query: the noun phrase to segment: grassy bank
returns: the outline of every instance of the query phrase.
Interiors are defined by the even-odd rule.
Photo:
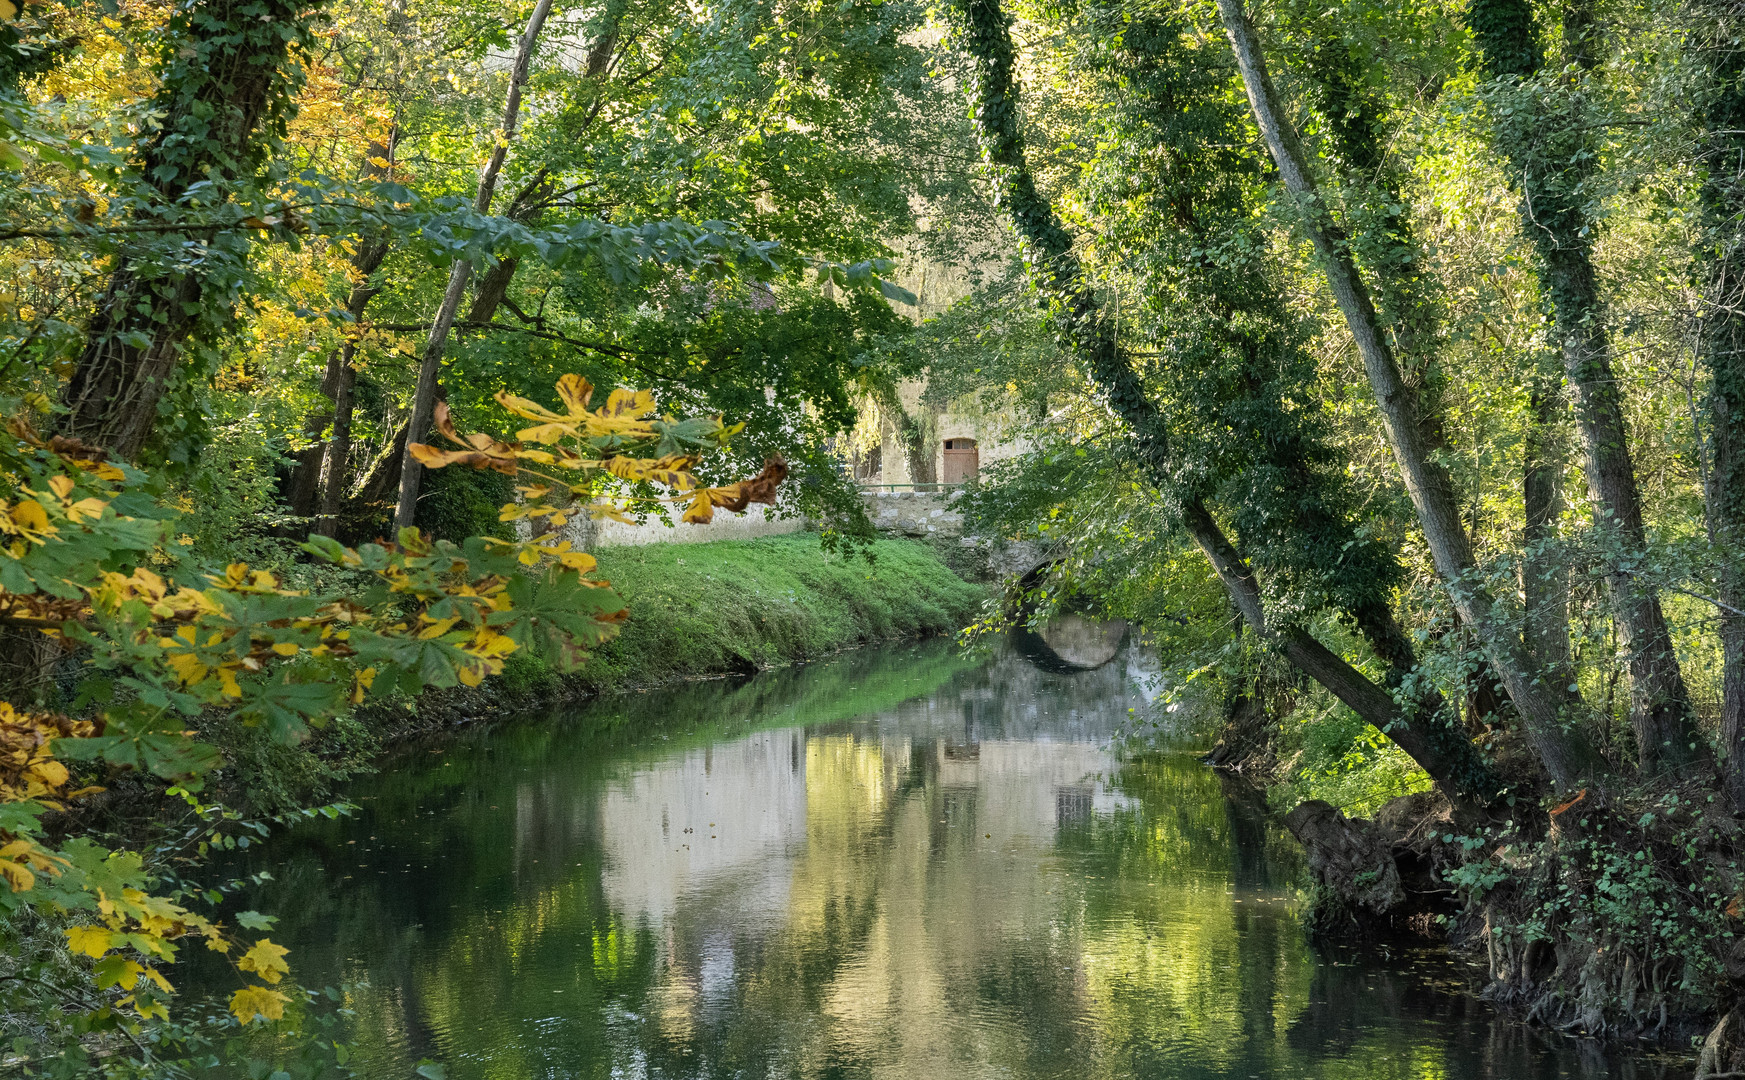
[[[953,632],[973,619],[985,591],[955,575],[928,545],[898,538],[875,542],[872,560],[824,553],[815,534],[801,533],[752,540],[605,549],[598,553],[601,575],[624,597],[632,613],[619,636],[592,655],[580,670],[561,676],[530,657],[511,657],[504,675],[474,692],[427,694],[418,704],[416,715],[388,725],[389,738],[413,729],[442,726],[492,710],[535,707],[542,703],[689,678],[743,672],[810,660],[857,645]]]
[[[607,549],[599,553],[600,573],[624,597],[632,613],[620,636],[591,659],[578,675],[589,686],[644,685],[690,675],[725,672],[808,660],[858,644],[950,632],[969,622],[984,593],[958,577],[927,546],[908,540],[881,540],[874,546],[874,561],[823,553],[815,535],[801,533],[755,540]]]

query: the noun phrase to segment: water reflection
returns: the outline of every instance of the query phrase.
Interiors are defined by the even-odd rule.
[[[1296,918],[1296,853],[1250,802],[1225,797],[1217,778],[1184,753],[1121,760],[1110,747],[1142,700],[1135,656],[1084,674],[1048,674],[1010,656],[972,664],[937,646],[868,654],[740,685],[714,684],[608,702],[581,716],[484,733],[412,754],[357,793],[365,810],[355,821],[293,835],[264,854],[281,885],[260,904],[277,904],[305,981],[354,981],[355,1036],[369,1076],[404,1076],[425,1055],[446,1062],[451,1078],[990,1077],[1225,1078],[1647,1077],[1661,1073],[1506,1024],[1446,985],[1459,976],[1444,962],[1410,956],[1392,964],[1318,956],[1305,946]]]

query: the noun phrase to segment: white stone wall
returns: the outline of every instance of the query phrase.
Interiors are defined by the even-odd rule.
[[[915,536],[938,535],[952,537],[962,535],[963,522],[961,514],[948,509],[949,495],[945,493],[890,491],[867,489],[865,493],[867,508],[875,528],[882,532]]]
[[[639,525],[607,519],[600,520],[578,519],[566,526],[564,535],[584,551],[605,547],[638,546],[659,543],[696,543],[723,540],[739,540],[792,533],[804,530],[807,522],[801,517],[777,518],[769,507],[754,505],[742,515],[718,510],[710,523],[699,525],[679,522],[669,527],[655,519]]]

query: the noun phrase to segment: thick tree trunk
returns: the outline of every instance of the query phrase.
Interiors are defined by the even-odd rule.
[[[1613,616],[1631,676],[1631,721],[1636,737],[1639,767],[1650,775],[1663,769],[1703,765],[1708,758],[1656,588],[1634,577],[1629,568],[1640,562],[1647,545],[1641,500],[1628,447],[1618,387],[1590,259],[1583,241],[1567,235],[1563,240],[1584,245],[1579,252],[1564,252],[1563,267],[1547,262],[1557,303],[1566,375],[1573,395],[1595,523],[1612,555],[1614,571],[1608,578]],[[1543,224],[1535,221],[1528,228],[1543,236]]]
[[[422,469],[411,454],[410,442],[423,438],[431,423],[442,356],[473,270],[470,260],[456,259],[422,356],[409,427],[412,434],[400,464],[401,475],[394,522],[394,532],[413,526]],[[522,90],[526,83],[536,43],[552,6],[552,0],[539,0],[528,20],[515,54],[505,103],[501,133],[480,176],[474,206],[480,214],[490,209],[509,143],[516,133],[520,112]]]
[[[267,152],[293,108],[296,68],[288,62],[289,49],[315,17],[317,5],[287,0],[200,0],[185,7],[172,23],[173,42],[155,104],[163,119],[137,161],[138,172],[157,188],[150,216],[155,222],[172,222],[186,210],[177,204],[196,182],[212,181],[219,192],[247,180]],[[245,255],[236,236],[191,232],[177,236],[177,249],[137,247],[121,251],[89,324],[87,340],[62,399],[69,410],[60,427],[63,433],[106,448],[123,458],[136,457],[158,424],[160,400],[176,376],[188,340],[223,313],[210,312],[206,288],[210,275],[236,269]],[[192,245],[199,257],[187,264],[180,242]]]
[[[1521,181],[1523,230],[1539,255],[1541,284],[1554,312],[1555,332],[1572,398],[1596,526],[1611,556],[1610,597],[1614,620],[1631,675],[1631,717],[1641,770],[1651,774],[1667,768],[1699,768],[1709,761],[1657,592],[1631,572],[1647,550],[1644,520],[1591,250],[1598,224],[1587,210],[1590,195],[1580,184],[1593,170],[1588,125],[1553,99],[1498,119],[1495,140]],[[1544,57],[1528,0],[1473,0],[1467,15],[1492,77],[1523,78],[1538,73]],[[1564,44],[1574,67],[1591,72],[1596,66],[1594,20],[1586,2],[1575,2],[1564,10]]]
[[[1082,358],[1113,412],[1127,425],[1142,470],[1165,493],[1173,489],[1168,430],[1088,288],[1069,238],[1051,208],[1037,193],[1018,132],[1015,63],[1007,20],[996,0],[958,0],[965,25],[959,37],[975,63],[978,126],[984,159],[995,170],[996,198],[1008,213],[1035,286],[1055,306],[1054,321],[1063,344]],[[1390,694],[1301,629],[1269,627],[1255,575],[1201,500],[1189,497],[1181,509],[1182,524],[1210,562],[1240,613],[1259,636],[1280,646],[1289,661],[1386,734],[1426,770],[1457,804],[1489,800],[1499,790],[1486,764],[1464,737],[1437,715],[1420,711],[1408,716]]]

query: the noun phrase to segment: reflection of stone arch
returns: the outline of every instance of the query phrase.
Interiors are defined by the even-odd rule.
[[[958,437],[945,440],[943,446],[943,466],[941,479],[943,483],[950,484],[962,483],[975,478],[979,471],[979,450],[975,439]]]
[[[1114,659],[1127,635],[1128,624],[1121,619],[1099,620],[1085,613],[1066,611],[1056,615],[1035,630],[1020,626],[1014,629],[1011,639],[1018,653],[1043,670],[1059,673],[1092,670]],[[1037,587],[1062,558],[1034,549],[1029,552],[1013,552],[1020,565],[1031,563],[1031,568],[1021,574],[1018,586],[1021,595]]]

